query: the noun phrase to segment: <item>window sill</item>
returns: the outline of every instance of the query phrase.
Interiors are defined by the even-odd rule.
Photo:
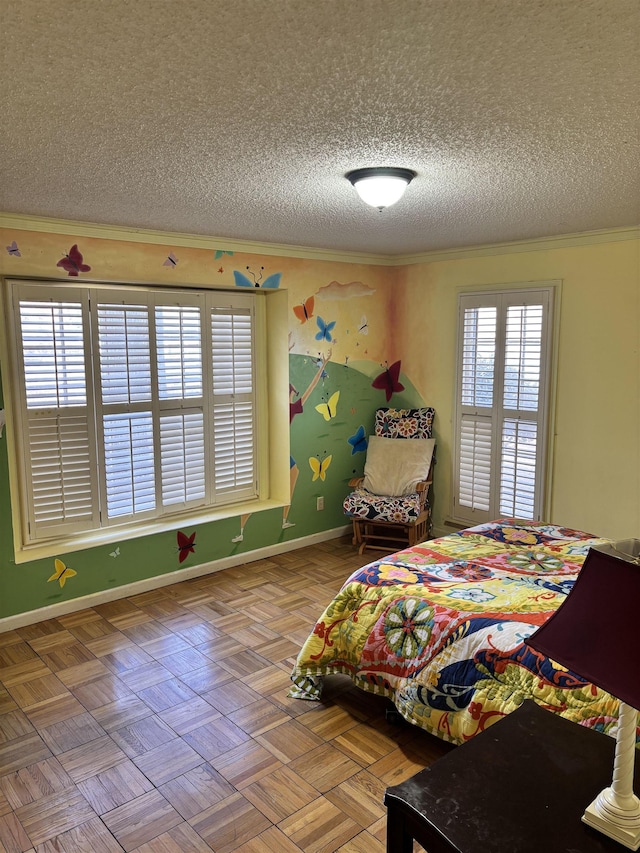
[[[68,537],[52,539],[34,544],[23,545],[16,548],[15,557],[16,565],[48,557],[56,557],[81,550],[122,542],[124,538],[132,539],[187,527],[191,529],[195,526],[256,512],[284,507],[285,502],[273,499],[248,501],[213,509],[208,507],[206,511],[195,511],[189,515],[171,516],[147,522],[140,522],[118,525],[96,531],[84,533],[76,533]]]

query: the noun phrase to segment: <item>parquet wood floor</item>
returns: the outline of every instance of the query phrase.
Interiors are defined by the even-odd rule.
[[[289,674],[299,649],[319,615],[349,574],[365,562],[345,538],[309,547],[0,634],[0,853],[117,853],[201,853],[384,853],[386,817],[382,801],[385,786],[403,781],[451,748],[408,724],[391,724],[385,718],[388,700],[361,692],[343,675],[327,679],[321,703],[288,698]]]

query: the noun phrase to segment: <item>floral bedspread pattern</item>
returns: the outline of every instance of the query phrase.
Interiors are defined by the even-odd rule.
[[[293,697],[319,699],[323,675],[346,672],[361,689],[388,696],[405,719],[448,741],[460,744],[519,706],[527,698],[576,722],[604,731],[616,729],[618,700],[526,646],[524,640],[555,611],[572,587],[590,546],[605,541],[569,528],[501,519],[409,548],[372,563],[353,573],[321,616],[299,654],[291,676]]]

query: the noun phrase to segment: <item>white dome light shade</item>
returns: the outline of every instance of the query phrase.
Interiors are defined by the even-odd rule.
[[[394,204],[401,198],[410,182],[417,174],[413,171],[405,168],[385,167],[368,167],[349,172],[346,176],[355,188],[361,199],[366,203],[381,210]]]

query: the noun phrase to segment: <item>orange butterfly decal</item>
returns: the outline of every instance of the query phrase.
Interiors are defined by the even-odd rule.
[[[295,315],[301,323],[304,323],[313,316],[314,304],[314,296],[311,296],[301,304],[293,306],[293,311]]]

